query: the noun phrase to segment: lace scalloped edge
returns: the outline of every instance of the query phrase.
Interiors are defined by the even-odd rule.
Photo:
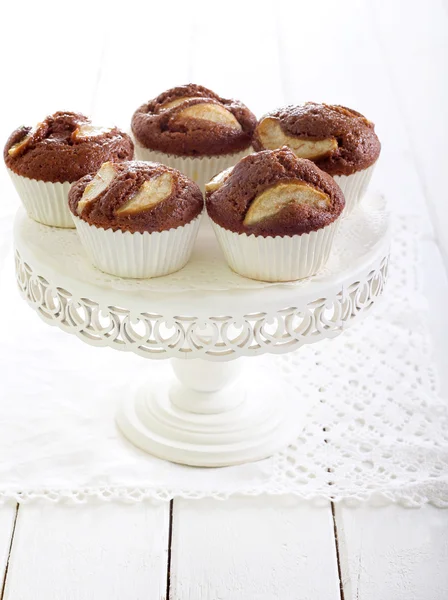
[[[439,508],[448,508],[448,472],[443,472],[437,477],[426,478],[412,484],[395,480],[394,485],[378,487],[373,490],[354,485],[350,488],[345,488],[339,491],[330,488],[326,489],[302,490],[298,487],[289,487],[286,482],[270,481],[263,486],[221,491],[215,489],[205,490],[190,490],[177,487],[159,488],[132,486],[107,486],[91,487],[83,486],[77,489],[53,489],[43,488],[30,490],[4,489],[0,493],[0,505],[10,502],[23,504],[35,501],[46,501],[52,503],[65,503],[78,505],[97,502],[108,502],[137,503],[145,501],[165,502],[180,498],[190,500],[209,498],[217,500],[226,500],[232,497],[251,496],[273,496],[286,495],[318,505],[325,505],[332,502],[348,506],[355,506],[362,503],[368,502],[374,505],[382,505],[395,503],[403,506],[417,508],[430,503]],[[436,368],[432,368],[428,371],[434,390],[440,389]],[[433,349],[427,334],[423,338],[424,354],[432,354]],[[419,269],[416,276],[416,286],[421,290],[421,277]],[[421,256],[417,255],[417,259],[421,265]]]
[[[252,488],[241,491],[227,492],[178,491],[136,487],[129,488],[117,487],[84,488],[77,490],[54,490],[50,489],[27,491],[10,491],[0,492],[0,506],[12,501],[22,504],[43,500],[52,503],[86,504],[97,501],[132,503],[139,503],[145,501],[167,502],[181,498],[193,500],[208,498],[225,501],[232,497],[253,496],[271,496],[288,495],[299,500],[310,501],[317,506],[330,502],[343,504],[347,506],[355,506],[367,502],[378,506],[396,503],[408,508],[417,508],[427,504],[440,508],[448,508],[448,477],[431,482],[438,486],[437,495],[429,495],[411,490],[402,489],[398,490],[380,489],[369,491],[354,491],[350,493],[339,494],[321,493],[312,492],[308,493],[284,488],[280,486],[269,489],[262,489]],[[417,487],[424,487],[421,481]]]

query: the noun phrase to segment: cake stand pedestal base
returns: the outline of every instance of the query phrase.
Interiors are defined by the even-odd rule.
[[[268,284],[243,278],[229,270],[214,236],[205,225],[199,232],[192,257],[183,270],[168,276],[144,280],[117,278],[101,272],[90,264],[76,232],[37,224],[19,210],[15,223],[16,269],[19,289],[26,300],[46,322],[92,345],[129,351],[149,359],[171,359],[176,377],[153,377],[121,406],[117,419],[119,427],[131,443],[156,456],[182,464],[209,467],[239,464],[268,457],[296,439],[304,425],[313,400],[289,384],[281,369],[270,370],[269,362],[248,361],[263,354],[282,354],[338,335],[371,311],[383,291],[387,276],[390,240],[388,215],[383,197],[365,198],[362,205],[341,221],[330,259],[322,273],[301,282],[284,284]]]
[[[248,381],[238,377],[242,359],[224,363],[218,363],[202,360],[187,360],[172,359],[172,365],[179,381],[152,380],[150,385],[140,389],[134,397],[129,397],[120,407],[117,416],[117,424],[128,440],[141,449],[159,457],[174,462],[193,466],[210,467],[229,466],[259,460],[267,457],[284,447],[299,434],[307,408],[297,397],[297,390],[283,381],[272,381],[261,372],[252,375]]]

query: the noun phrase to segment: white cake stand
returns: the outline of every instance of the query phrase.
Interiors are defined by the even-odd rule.
[[[307,407],[285,382],[271,377],[268,369],[261,370],[254,361],[241,373],[243,358],[269,353],[286,353],[307,344],[334,337],[369,311],[383,290],[387,273],[389,250],[389,221],[382,198],[371,197],[341,225],[330,261],[322,274],[300,282],[283,284],[269,284],[250,280],[233,273],[226,264],[206,218],[201,229],[192,258],[184,269],[170,276],[149,280],[130,280],[103,274],[89,263],[75,231],[47,227],[30,220],[22,210],[17,215],[15,229],[17,279],[22,295],[45,321],[77,336],[87,343],[132,352],[151,359],[171,358],[175,376],[172,381],[160,380],[152,374],[151,379],[134,393],[131,388],[118,413],[117,423],[124,435],[136,446],[159,457],[183,464],[199,466],[225,466],[266,458],[289,443],[300,431]]]

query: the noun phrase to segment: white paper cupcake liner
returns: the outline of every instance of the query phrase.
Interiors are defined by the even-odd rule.
[[[317,231],[306,234],[282,237],[278,236],[272,237],[239,234],[223,228],[212,221],[216,235],[230,268],[241,275],[253,279],[271,282],[291,281],[305,278],[317,273],[323,268],[329,257],[335,235],[339,226],[340,217],[335,222]]]
[[[343,214],[344,216],[348,216],[360,202],[365,194],[372,176],[375,165],[374,163],[373,165],[363,170],[347,176],[343,175],[333,177],[343,192],[346,201],[346,205]]]
[[[136,233],[108,230],[91,225],[78,217],[72,216],[83,246],[93,264],[102,271],[117,276],[131,278],[147,278],[163,276],[179,270],[185,266],[191,255],[202,215],[200,215],[191,222],[183,226],[165,231],[149,233]]]
[[[41,223],[46,225],[67,228],[74,228],[73,220],[68,205],[68,193],[72,184],[71,182],[58,183],[47,182],[31,179],[14,173],[11,169],[7,169],[16,189],[27,212],[30,218]]]
[[[240,160],[254,151],[251,147],[241,152],[227,155],[207,157],[185,157],[172,155],[147,149],[138,144],[134,138],[135,148],[135,156],[137,160],[159,162],[180,171],[198,184],[202,191],[204,191],[205,185],[218,173],[234,165]]]

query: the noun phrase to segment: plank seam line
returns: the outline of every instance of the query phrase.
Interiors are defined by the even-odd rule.
[[[427,182],[427,177],[419,159],[416,146],[409,124],[409,120],[403,102],[387,57],[387,50],[384,43],[382,35],[378,27],[372,27],[372,34],[383,60],[386,66],[385,71],[389,80],[390,86],[398,107],[403,109],[400,112],[400,120],[406,132],[406,137],[408,149],[411,156],[412,165],[415,169],[417,174],[417,178],[420,183],[421,191],[432,227],[434,240],[437,247],[440,253],[444,267],[445,273],[448,273],[448,255],[441,238],[436,205],[433,199],[433,195],[430,191]],[[373,22],[376,23],[378,18],[371,0],[367,4],[367,9]]]
[[[340,600],[345,600],[345,598],[342,577],[342,570],[341,566],[339,544],[338,537],[338,533],[336,519],[335,510],[335,506],[333,502],[331,502],[331,510],[333,522],[333,527],[335,544],[337,564],[338,574],[339,580],[340,596]]]
[[[280,83],[282,103],[284,104],[285,94],[287,82],[287,78],[285,75],[285,67],[283,53],[284,55],[284,45],[282,42],[281,28],[277,10],[275,13],[275,24],[276,42],[279,73],[280,75]]]
[[[97,118],[97,113],[96,115],[97,107],[97,99],[98,95],[99,87],[103,73],[103,66],[105,59],[105,55],[106,47],[108,39],[108,34],[106,33],[103,39],[99,58],[99,62],[94,83],[93,88],[92,94],[90,100],[90,115],[94,114],[95,118]]]
[[[173,517],[174,501],[172,500],[170,501],[169,516],[168,543],[167,569],[166,590],[166,600],[169,600],[170,596],[171,574],[171,551],[173,531]],[[2,600],[1,596],[0,600]]]
[[[7,579],[10,560],[15,532],[18,514],[20,505],[17,502],[15,509],[15,513],[13,525],[11,533],[11,537],[8,551],[8,555],[5,568],[3,580],[0,592],[0,600],[3,600],[6,587],[6,583]]]

